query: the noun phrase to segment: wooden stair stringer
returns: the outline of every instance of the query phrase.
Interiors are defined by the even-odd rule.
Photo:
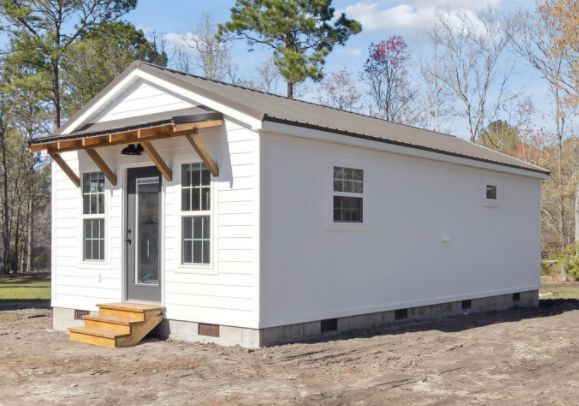
[[[125,347],[132,346],[137,344],[153,330],[164,319],[162,314],[147,316],[147,320],[141,323],[131,325],[131,334],[127,336],[122,336],[115,339],[116,343],[116,347]]]

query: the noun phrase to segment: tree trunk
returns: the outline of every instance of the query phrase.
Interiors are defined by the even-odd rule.
[[[20,234],[21,212],[21,206],[19,203],[16,212],[16,225],[14,237],[14,249],[13,254],[11,260],[11,273],[18,273],[18,268],[20,253],[20,241],[21,237]]]
[[[60,128],[61,122],[61,106],[60,97],[59,74],[59,66],[58,62],[53,62],[52,67],[52,86],[54,110],[54,121],[55,129]]]
[[[33,270],[33,258],[32,254],[33,244],[33,215],[32,211],[33,207],[32,197],[32,193],[29,194],[28,203],[27,223],[28,225],[27,243],[26,254],[26,267],[25,271],[28,273]]]
[[[295,83],[288,81],[287,84],[287,98],[289,99],[293,99],[294,97],[294,91]]]
[[[0,129],[3,132],[1,141],[2,143],[2,209],[3,216],[2,239],[2,260],[0,269],[0,273],[8,273],[8,264],[10,244],[9,220],[10,218],[9,214],[8,183],[8,171],[7,156],[6,133],[4,129]]]

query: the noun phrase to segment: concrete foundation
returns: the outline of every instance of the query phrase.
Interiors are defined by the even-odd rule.
[[[436,319],[451,316],[484,312],[504,310],[515,307],[538,307],[538,290],[496,296],[417,307],[344,317],[324,321],[316,321],[258,329],[253,329],[220,325],[218,337],[199,335],[199,324],[195,322],[172,320],[165,320],[151,333],[161,337],[168,337],[180,341],[214,343],[225,346],[238,345],[248,348],[255,348],[329,336],[344,332],[378,327],[394,322],[398,323],[407,320],[419,320]],[[53,329],[58,330],[65,330],[70,327],[83,325],[82,320],[74,320],[74,309],[54,308],[53,317]],[[326,326],[326,331],[322,331],[322,325]]]

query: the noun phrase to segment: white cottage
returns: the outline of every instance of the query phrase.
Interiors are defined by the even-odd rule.
[[[198,340],[255,347],[340,331],[370,327],[397,320],[536,305],[539,282],[540,236],[540,181],[549,175],[544,169],[454,137],[204,79],[136,61],[51,137],[32,141],[32,151],[46,150],[53,158],[52,177],[52,301],[55,329],[71,328],[71,339],[114,347],[136,343],[156,325],[159,333],[183,340]]]

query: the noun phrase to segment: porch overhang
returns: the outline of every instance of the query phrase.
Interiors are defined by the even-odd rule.
[[[172,115],[171,112],[158,114],[153,116],[118,120],[102,123],[88,124],[80,130],[69,134],[51,136],[32,140],[30,146],[31,152],[46,151],[76,186],[80,188],[80,178],[67,164],[60,155],[62,152],[84,150],[102,172],[113,185],[117,185],[117,177],[113,170],[103,159],[96,149],[110,146],[137,143],[141,144],[145,153],[168,181],[172,180],[172,171],[155,149],[151,141],[167,139],[182,136],[186,138],[214,176],[218,176],[219,172],[218,164],[203,144],[198,135],[200,129],[220,127],[224,124],[222,113],[208,111],[204,108],[196,108],[189,111],[178,111],[185,114]]]

